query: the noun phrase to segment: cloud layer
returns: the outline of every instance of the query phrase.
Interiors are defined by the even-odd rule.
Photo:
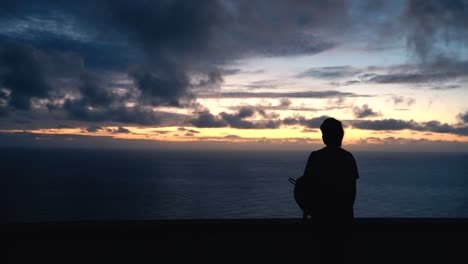
[[[465,1],[409,0],[401,2],[375,1],[332,1],[278,0],[240,1],[222,0],[191,1],[179,0],[135,1],[87,0],[70,2],[57,0],[20,0],[3,2],[0,11],[0,125],[2,129],[80,126],[89,132],[97,132],[108,126],[118,127],[113,133],[129,133],[125,126],[192,126],[202,128],[273,129],[290,126],[302,126],[305,131],[316,130],[329,113],[316,113],[312,118],[296,114],[285,116],[285,111],[312,112],[345,109],[344,113],[357,119],[384,118],[379,120],[350,120],[349,124],[358,129],[375,130],[414,130],[467,136],[468,113],[460,113],[457,117],[460,123],[450,124],[434,120],[429,122],[408,121],[387,117],[385,109],[370,101],[385,96],[396,107],[415,107],[415,98],[386,91],[376,91],[376,87],[409,86],[419,85],[443,92],[464,89],[468,80],[468,55],[461,52],[468,42],[468,6]],[[366,43],[368,53],[400,45],[405,46],[408,57],[405,63],[394,65],[369,65],[357,66],[354,55],[349,57],[354,66],[343,64],[340,59],[330,56],[320,66],[315,59],[318,53],[362,49],[362,43]],[[261,58],[279,58],[299,61],[307,56],[312,63],[295,72],[253,80],[247,78],[232,90],[220,89],[226,79],[241,74],[267,74],[264,68],[240,69],[242,60]],[[216,112],[201,103],[216,99],[238,99],[244,101],[239,105],[231,105]],[[248,99],[272,99],[280,100],[277,105],[249,105]],[[295,104],[309,99],[340,102],[317,105]],[[196,130],[181,131],[188,136],[197,134]],[[277,68],[289,68],[287,63]]]

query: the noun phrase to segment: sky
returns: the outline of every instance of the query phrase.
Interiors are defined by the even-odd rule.
[[[222,0],[188,1],[181,0],[133,1],[113,1],[5,0],[0,5],[0,146],[99,147],[201,149],[308,149],[323,146],[319,126],[326,117],[338,118],[345,127],[344,147],[353,150],[438,151],[468,151],[468,145],[468,41],[468,1],[403,1],[338,1]]]

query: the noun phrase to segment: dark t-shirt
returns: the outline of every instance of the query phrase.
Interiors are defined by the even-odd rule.
[[[307,188],[311,206],[308,213],[313,217],[318,218],[345,218],[354,217],[353,209],[356,193],[356,181],[359,177],[357,166],[353,155],[340,147],[326,147],[316,151],[312,152],[309,157],[304,173],[304,177],[307,182]]]

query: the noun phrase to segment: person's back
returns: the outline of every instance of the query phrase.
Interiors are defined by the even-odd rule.
[[[313,151],[310,155],[305,169],[304,176],[307,180],[308,196],[310,200],[310,206],[305,213],[316,219],[322,218],[339,220],[342,219],[350,219],[354,217],[353,209],[356,193],[356,181],[359,177],[355,159],[351,153],[341,148],[341,144],[344,132],[340,122],[333,118],[329,118],[324,121],[321,127],[324,142],[327,146],[317,151]]]

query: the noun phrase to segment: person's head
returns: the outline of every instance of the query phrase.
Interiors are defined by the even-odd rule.
[[[342,144],[342,140],[344,135],[344,131],[341,122],[333,118],[328,118],[326,119],[325,119],[320,127],[322,133],[322,137],[323,141],[326,146],[335,147],[341,146]]]

